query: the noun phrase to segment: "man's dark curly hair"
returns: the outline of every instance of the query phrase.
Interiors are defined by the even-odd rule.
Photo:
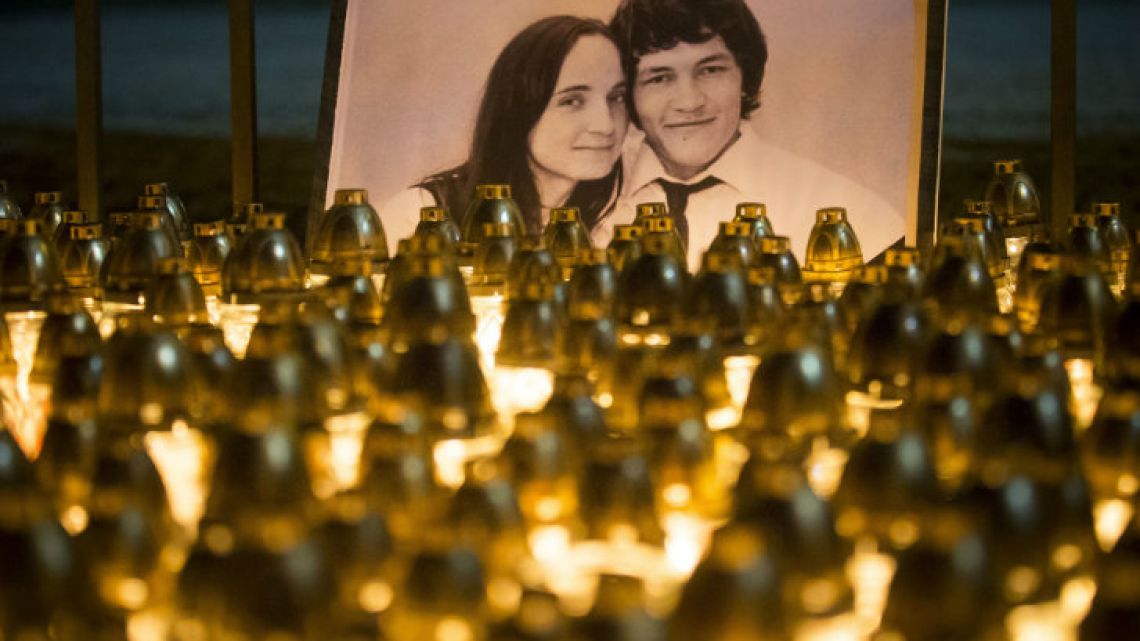
[[[768,57],[767,43],[757,19],[743,0],[622,0],[611,21],[610,28],[617,40],[622,53],[623,64],[629,83],[631,97],[636,80],[638,61],[643,54],[672,48],[681,42],[696,44],[706,42],[716,36],[721,36],[742,72],[741,118],[746,118],[759,107],[759,94]],[[632,121],[640,127],[633,99],[627,101]]]

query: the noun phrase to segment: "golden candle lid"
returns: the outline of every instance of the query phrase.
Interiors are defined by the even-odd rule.
[[[782,254],[790,251],[790,239],[785,236],[772,236],[768,237],[763,237],[758,239],[758,247],[761,253],[766,254]]]
[[[987,200],[965,199],[964,202],[964,208],[966,213],[976,215],[987,215],[992,214],[993,208],[991,202]]]
[[[1021,171],[1021,160],[1000,160],[994,162],[995,174],[1000,175],[1013,174]]]
[[[161,212],[147,211],[137,212],[131,219],[133,226],[143,229],[152,230],[161,229],[163,225],[163,215]]]
[[[285,217],[284,213],[274,212],[272,213],[260,213],[254,216],[252,221],[254,229],[284,229],[285,225]]]
[[[63,211],[62,218],[62,222],[69,224],[82,224],[88,222],[87,212],[80,210]]]
[[[90,240],[102,238],[103,233],[102,224],[98,223],[76,225],[69,230],[70,238],[74,240]]]
[[[614,229],[616,240],[629,241],[636,240],[642,237],[643,233],[643,228],[637,225],[627,224],[623,224],[621,225],[616,225]]]
[[[974,233],[981,233],[985,232],[985,219],[976,216],[972,215],[956,216],[953,220],[954,224],[966,231]]]
[[[754,202],[743,202],[736,205],[736,217],[743,220],[749,220],[767,217],[767,213],[766,204]]]
[[[211,222],[197,223],[193,224],[193,232],[196,237],[214,237],[224,234],[226,225],[224,220],[209,221]]]
[[[349,189],[339,189],[334,192],[334,205],[358,205],[368,203],[368,193],[366,189],[355,188]]]
[[[49,204],[58,204],[62,202],[62,192],[58,191],[51,191],[47,192],[34,192],[34,201],[36,205]]]
[[[40,235],[43,230],[43,222],[38,219],[25,219],[21,220],[14,220],[9,223],[11,226],[9,230],[12,234],[20,236],[33,236]]]
[[[909,267],[919,265],[921,261],[921,253],[917,248],[911,247],[905,247],[897,249],[888,249],[885,254],[884,263],[889,267]]]
[[[672,218],[666,217],[652,217],[647,220],[648,231],[652,233],[671,232],[674,230],[674,222]]]
[[[644,202],[636,204],[636,218],[640,218],[667,215],[667,211],[666,204],[662,202]]]
[[[137,205],[140,210],[165,210],[167,205],[166,195],[145,195],[137,197]]]
[[[1118,202],[1100,202],[1092,204],[1092,213],[1097,216],[1116,217],[1120,215],[1121,211],[1121,204]]]
[[[723,221],[719,223],[719,230],[722,235],[730,237],[751,237],[751,229],[749,223],[741,221]]]
[[[888,279],[888,269],[886,265],[863,265],[856,268],[853,275],[852,280],[856,282],[872,285],[877,285],[886,283]]]
[[[420,220],[427,222],[441,222],[447,220],[448,218],[447,210],[441,207],[433,206],[429,207],[422,207],[420,210]]]
[[[842,207],[828,207],[817,210],[816,215],[816,224],[833,224],[847,221],[847,210]]]
[[[488,199],[498,199],[511,198],[512,192],[510,184],[482,184],[476,186],[475,190],[477,198]]]
[[[253,217],[264,212],[264,205],[261,203],[234,203],[233,207],[234,217],[246,220],[252,220]]]
[[[1097,226],[1096,216],[1094,214],[1076,213],[1068,216],[1068,221],[1070,229],[1079,228],[1093,228]]]
[[[578,220],[580,216],[580,210],[576,207],[565,207],[563,208],[556,208],[551,211],[551,222],[574,222]]]

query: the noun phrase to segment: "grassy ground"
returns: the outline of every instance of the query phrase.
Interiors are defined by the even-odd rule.
[[[229,146],[226,140],[109,132],[104,141],[104,199],[107,211],[130,208],[145,182],[166,181],[183,197],[194,220],[210,220],[226,215],[230,208]],[[11,194],[27,206],[34,191],[63,190],[67,201],[75,202],[75,140],[71,131],[21,128],[0,125],[0,179],[7,179]],[[963,198],[981,196],[992,174],[990,160],[1020,157],[1039,186],[1046,212],[1049,198],[1049,148],[1047,143],[1018,141],[971,141],[947,140],[944,144],[940,202],[942,212],[958,212]],[[1077,182],[1077,208],[1087,208],[1093,200],[1120,201],[1131,227],[1140,229],[1140,139],[1081,139],[1078,151]],[[302,232],[311,191],[317,150],[311,140],[263,139],[259,150],[261,199],[270,209],[287,212],[295,232]]]

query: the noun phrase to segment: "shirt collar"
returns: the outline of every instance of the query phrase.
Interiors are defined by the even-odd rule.
[[[660,178],[692,185],[710,176],[714,176],[730,186],[739,190],[754,180],[760,160],[757,156],[758,140],[749,123],[745,122],[737,138],[712,165],[686,181],[679,181],[668,174],[656,154],[643,137],[636,149],[634,158],[628,169],[628,184],[630,193],[636,192]]]

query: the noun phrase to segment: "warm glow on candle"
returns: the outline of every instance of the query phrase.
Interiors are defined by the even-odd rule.
[[[474,340],[479,352],[481,364],[484,372],[494,371],[495,356],[500,340],[502,325],[504,321],[503,302],[503,296],[497,294],[486,296],[471,296],[471,306],[476,320]]]
[[[556,563],[560,560],[564,559],[570,548],[570,533],[565,527],[558,525],[547,525],[533,528],[528,535],[528,544],[532,554],[540,563],[549,564]]]
[[[395,595],[394,591],[388,583],[380,580],[366,582],[361,587],[358,594],[358,602],[360,606],[365,612],[374,613],[379,613],[384,611],[391,605]]]
[[[1129,501],[1121,499],[1109,499],[1095,502],[1093,510],[1095,530],[1098,543],[1103,552],[1110,552],[1126,529],[1134,514],[1134,509]]]
[[[307,289],[315,289],[323,287],[329,282],[330,278],[329,274],[319,274],[307,272],[305,276],[305,285]]]
[[[642,345],[655,348],[664,347],[668,346],[671,341],[671,337],[668,333],[643,331],[626,331],[619,334],[619,340],[624,346],[634,347]],[[638,325],[636,318],[633,325]]]
[[[1021,256],[1030,240],[1028,236],[1007,236],[1005,240],[1011,275],[1013,274],[1013,283],[1016,287],[1016,276],[1020,261]]]
[[[20,443],[30,460],[34,460],[38,457],[46,431],[52,392],[52,385],[43,383],[29,383],[27,387],[27,397],[23,404],[23,415],[21,419],[21,429],[24,440]]]
[[[85,530],[89,521],[89,515],[85,508],[79,505],[72,505],[64,510],[60,517],[60,522],[69,535],[76,536]]]
[[[1077,637],[1075,628],[1062,611],[1059,602],[1051,602],[1019,606],[1012,609],[1006,618],[1006,627],[1011,641],[1076,641]]]
[[[849,455],[846,451],[839,448],[831,447],[825,438],[819,437],[813,441],[811,452],[805,460],[806,473],[808,484],[817,495],[826,500],[831,498],[837,490]]]
[[[724,359],[724,364],[727,386],[734,407],[741,413],[746,402],[754,373],[760,362],[759,356],[730,356]]]
[[[726,406],[707,410],[705,417],[709,429],[713,431],[719,431],[736,427],[740,422],[741,412],[732,406]]]
[[[435,475],[437,483],[451,489],[458,489],[465,482],[467,463],[496,456],[502,448],[504,441],[502,436],[494,434],[481,437],[465,439],[447,439],[437,442],[433,449],[433,458],[435,466]]]
[[[209,449],[207,438],[199,430],[190,428],[184,421],[176,420],[169,431],[152,431],[146,433],[144,441],[148,454],[154,462],[166,489],[172,515],[176,522],[190,532],[194,532],[204,510],[207,493],[207,480]]]
[[[103,302],[101,315],[97,318],[99,331],[104,340],[109,339],[114,333],[117,327],[117,319],[122,316],[131,313],[143,311],[144,306],[141,302],[134,303]]]
[[[867,630],[876,629],[879,625],[885,608],[891,582],[896,568],[896,563],[893,558],[878,551],[876,543],[872,537],[857,541],[854,552],[848,561],[846,569],[849,580],[854,590],[855,602],[855,613]]]
[[[1001,314],[1008,314],[1014,311],[1015,305],[1015,286],[1008,270],[1003,273],[1001,277],[995,279],[995,284],[998,309]]]
[[[1011,641],[1075,641],[1078,637],[1078,626],[1088,613],[1096,592],[1096,583],[1091,577],[1084,576],[1069,580],[1063,585],[1059,600],[1020,606],[1012,609],[1006,618],[1006,627]]]
[[[0,377],[0,402],[2,406],[4,424],[8,427],[17,443],[26,454],[28,448],[25,445],[21,427],[23,423],[24,406],[19,397],[17,390],[17,379],[15,375]]]
[[[850,390],[845,396],[848,424],[857,434],[860,439],[865,436],[869,428],[872,411],[889,411],[896,410],[902,407],[903,403],[902,399],[886,399],[882,397],[882,383],[878,381],[871,381],[868,385],[866,391]]]
[[[159,611],[149,609],[131,613],[127,616],[126,635],[128,641],[164,641],[169,638],[169,617]]]
[[[18,367],[17,380],[18,390],[26,391],[27,386],[33,365],[39,337],[46,316],[45,312],[28,311],[26,312],[12,312],[5,314],[5,319],[8,325],[13,355]]]
[[[1060,598],[1060,607],[1063,615],[1070,624],[1074,626],[1078,625],[1088,614],[1097,590],[1096,580],[1089,576],[1081,576],[1068,580],[1062,588]]]
[[[1071,395],[1070,402],[1074,417],[1078,434],[1082,433],[1093,421],[1103,390],[1095,381],[1093,362],[1089,359],[1068,359],[1063,363],[1070,379]]]
[[[736,484],[742,467],[748,460],[751,454],[746,446],[724,433],[714,434],[713,447],[714,462],[716,473],[716,482],[729,493]]]
[[[501,420],[509,429],[513,427],[515,416],[522,412],[534,412],[542,409],[553,393],[554,383],[554,375],[552,371],[544,368],[495,366],[490,372],[489,380],[492,402]]]
[[[45,409],[32,394],[29,381],[35,358],[39,337],[46,315],[43,311],[6,312],[5,317],[8,327],[13,356],[17,366],[16,377],[13,384],[7,384],[3,390],[9,404],[5,409],[6,419],[14,437],[28,458],[33,459],[38,455],[46,421]]]
[[[444,617],[436,626],[434,637],[435,641],[474,641],[476,637],[469,622],[462,618],[458,617]]]
[[[370,422],[369,415],[364,412],[354,412],[330,417],[325,422],[325,427],[329,435],[329,454],[328,459],[329,477],[336,491],[348,490],[356,485],[359,479],[360,460],[364,437]]]
[[[205,300],[208,320],[211,325],[220,326],[221,322],[221,303],[216,295],[206,295]]]
[[[239,359],[244,358],[254,327],[258,321],[260,306],[255,304],[244,305],[220,303],[220,322],[223,333],[224,341],[232,353]]]
[[[715,525],[711,522],[688,513],[676,512],[664,515],[663,528],[666,534],[665,543],[665,557],[669,570],[680,580],[686,580],[696,568],[709,545]]]

